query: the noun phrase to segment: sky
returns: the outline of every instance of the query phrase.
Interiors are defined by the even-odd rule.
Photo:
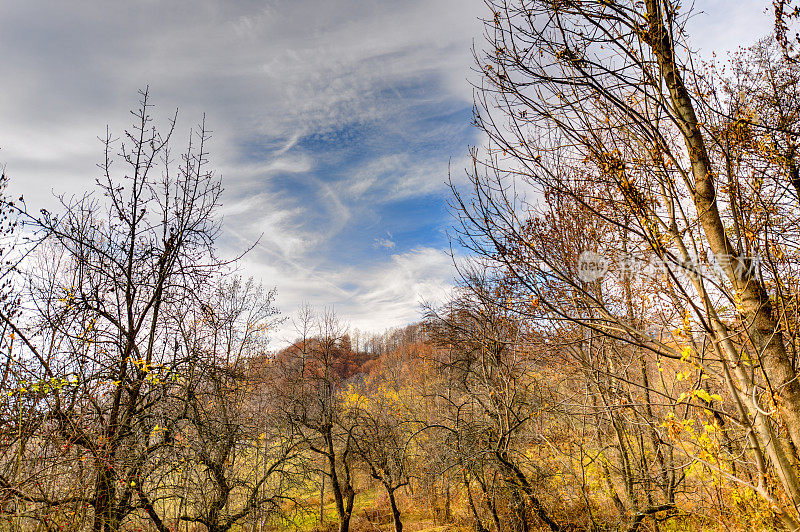
[[[375,333],[419,320],[421,301],[439,302],[448,294],[455,272],[449,252],[448,171],[458,180],[468,164],[468,147],[484,141],[471,125],[473,44],[482,46],[482,22],[488,8],[479,0],[131,0],[124,2],[101,0],[0,0],[0,161],[11,178],[11,193],[24,193],[29,207],[53,207],[56,195],[81,193],[92,188],[104,150],[99,140],[108,126],[119,135],[128,123],[140,89],[149,86],[157,114],[165,118],[178,109],[177,141],[204,115],[213,135],[210,160],[224,183],[220,253],[230,257],[259,242],[240,262],[240,272],[278,290],[276,305],[288,317],[303,303],[334,309],[343,324]],[[770,19],[763,7],[770,2],[753,0],[698,0],[690,26],[694,44],[702,52],[731,50],[769,32]],[[276,343],[291,341],[294,332],[289,322],[276,332]]]

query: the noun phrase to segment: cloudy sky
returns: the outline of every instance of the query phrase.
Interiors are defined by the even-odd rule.
[[[417,320],[421,299],[435,300],[445,294],[453,275],[446,231],[451,220],[446,209],[448,165],[459,175],[466,165],[467,147],[482,141],[471,125],[471,44],[480,45],[484,4],[479,0],[131,0],[122,2],[104,0],[0,1],[0,164],[5,164],[15,192],[24,192],[29,206],[53,206],[53,195],[89,190],[96,176],[106,125],[120,133],[137,101],[137,90],[149,85],[158,113],[165,117],[179,107],[178,134],[187,131],[204,113],[214,134],[210,156],[225,185],[222,251],[231,257],[260,238],[259,244],[242,262],[242,271],[278,288],[278,307],[289,316],[302,302],[331,307],[351,326],[376,331]],[[723,50],[746,44],[769,30],[768,2],[755,0],[697,0],[695,43],[701,50]],[[292,333],[287,329],[278,334],[285,341]]]

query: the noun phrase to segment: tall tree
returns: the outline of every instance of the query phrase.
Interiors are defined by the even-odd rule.
[[[350,528],[356,494],[355,480],[354,419],[346,414],[342,406],[346,379],[354,374],[353,352],[343,350],[341,346],[345,331],[332,311],[327,311],[317,318],[307,305],[301,311],[298,324],[300,338],[290,346],[277,354],[273,369],[273,385],[283,421],[293,427],[309,451],[320,458],[323,463],[320,471],[328,481],[334,497],[340,532],[347,532]]]
[[[757,475],[734,478],[762,496],[789,529],[799,527],[800,486],[796,470],[800,445],[800,388],[793,359],[792,327],[779,308],[790,294],[795,265],[782,250],[795,250],[798,233],[781,222],[781,214],[794,219],[797,212],[791,160],[786,151],[774,154],[788,143],[767,143],[770,134],[795,142],[791,125],[762,120],[752,113],[755,93],[769,92],[769,82],[760,82],[754,91],[724,92],[725,80],[702,64],[692,51],[685,25],[689,13],[673,0],[600,2],[487,0],[491,15],[486,21],[487,50],[475,56],[483,81],[477,96],[475,122],[490,138],[484,151],[475,150],[471,195],[455,194],[462,222],[462,242],[497,266],[497,275],[510,277],[516,285],[515,297],[537,299],[548,320],[567,320],[614,342],[626,343],[657,360],[691,361],[698,381],[691,397],[711,397],[724,389],[728,404],[715,411],[748,438],[747,451]],[[632,312],[629,275],[621,273],[638,259],[657,268],[657,283],[639,286],[657,306],[644,313]],[[594,278],[580,275],[581,258],[594,260]],[[616,272],[603,278],[598,256],[604,256]],[[773,64],[773,72],[786,79],[789,61]],[[574,205],[573,216],[557,215],[564,205]],[[541,320],[525,306],[515,305],[527,317]],[[571,231],[583,231],[585,249]],[[759,258],[774,262],[775,266],[760,268]]]
[[[44,212],[34,222],[46,238],[36,259],[26,270],[29,307],[17,321],[6,316],[4,322],[20,337],[19,356],[38,362],[32,379],[20,385],[19,393],[34,393],[40,418],[36,436],[51,443],[39,454],[51,452],[82,464],[66,471],[55,462],[39,472],[60,480],[51,492],[14,492],[18,500],[51,508],[69,504],[90,510],[93,531],[118,531],[127,516],[141,508],[153,514],[144,488],[149,461],[163,452],[169,440],[154,436],[154,428],[163,415],[160,404],[170,400],[174,381],[191,367],[195,353],[182,346],[180,328],[185,315],[223,265],[215,256],[213,246],[218,230],[215,212],[221,191],[220,182],[208,168],[208,132],[203,124],[190,135],[188,148],[177,162],[169,151],[176,120],[172,118],[163,134],[154,126],[149,95],[145,89],[138,109],[133,112],[134,124],[120,143],[108,133],[96,194],[62,198],[63,213]],[[74,485],[71,497],[59,495],[59,486]]]

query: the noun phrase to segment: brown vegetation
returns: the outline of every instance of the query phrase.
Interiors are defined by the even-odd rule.
[[[175,121],[164,134],[153,128],[147,91],[121,144],[108,135],[98,194],[62,199],[63,212],[31,214],[21,199],[0,206],[0,345],[5,353],[0,390],[0,530],[97,531],[379,530],[464,529],[488,531],[800,529],[800,382],[798,378],[800,211],[800,72],[788,27],[798,19],[791,2],[774,2],[777,34],[733,55],[726,64],[704,64],[693,54],[684,25],[689,14],[674,1],[487,0],[486,48],[474,52],[482,83],[477,92],[475,123],[488,137],[487,145],[474,149],[468,189],[452,186],[459,243],[470,251],[452,301],[427,311],[420,323],[382,335],[351,336],[332,312],[299,311],[296,342],[274,354],[267,350],[268,335],[277,323],[273,292],[231,274],[214,250],[221,183],[209,169],[202,124],[177,162],[170,152]],[[20,220],[30,228],[21,244]]]

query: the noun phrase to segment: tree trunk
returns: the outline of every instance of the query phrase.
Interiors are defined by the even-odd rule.
[[[691,98],[680,74],[657,0],[646,0],[647,12],[651,27],[646,40],[655,54],[682,132],[690,160],[695,183],[694,200],[698,216],[710,248],[718,259],[722,259],[722,268],[736,290],[741,302],[741,314],[748,326],[747,331],[755,347],[761,354],[761,363],[772,390],[781,400],[776,401],[786,425],[794,447],[800,449],[800,386],[790,358],[786,352],[783,335],[779,325],[773,316],[771,303],[762,283],[752,273],[737,265],[737,261],[746,259],[738,256],[728,238],[718,209],[712,171],[706,146],[701,134],[698,122]]]
[[[324,503],[325,483],[326,475],[323,471],[321,475],[320,498],[319,508],[320,516],[319,514],[320,524],[320,529],[324,523]]]
[[[338,479],[335,466],[335,462],[333,458],[329,457],[329,466],[331,482],[331,488],[333,492],[337,513],[339,520],[339,532],[348,532],[349,528],[349,523],[350,517],[346,511],[345,506],[345,501]]]
[[[341,532],[349,532],[350,517],[352,517],[349,515],[345,515],[340,518],[339,526],[338,531]]]
[[[99,532],[114,531],[111,525],[111,508],[112,504],[111,497],[113,486],[105,467],[101,462],[97,462],[98,472],[95,487],[95,498],[94,511],[93,532]]]
[[[395,493],[395,489],[391,489],[387,488],[387,491],[391,508],[395,532],[402,532],[403,526],[401,519],[401,515],[398,507],[396,502]]]
[[[800,383],[786,349],[780,325],[774,317],[770,300],[762,282],[743,265],[746,258],[738,255],[730,242],[718,208],[711,164],[690,94],[682,78],[658,0],[646,0],[647,17],[650,26],[643,39],[651,48],[658,62],[661,76],[668,90],[677,123],[684,139],[694,179],[693,199],[698,217],[710,249],[718,259],[741,304],[738,310],[754,348],[769,390],[785,424],[791,444],[775,434],[772,420],[753,407],[754,427],[784,487],[797,507],[800,503],[800,486],[795,469],[798,458],[794,451],[800,448]],[[716,319],[715,330],[717,341],[724,345],[729,342],[727,327]],[[755,382],[742,382],[738,383],[747,394],[749,389],[755,394]],[[738,364],[735,353],[728,353],[729,363]]]

